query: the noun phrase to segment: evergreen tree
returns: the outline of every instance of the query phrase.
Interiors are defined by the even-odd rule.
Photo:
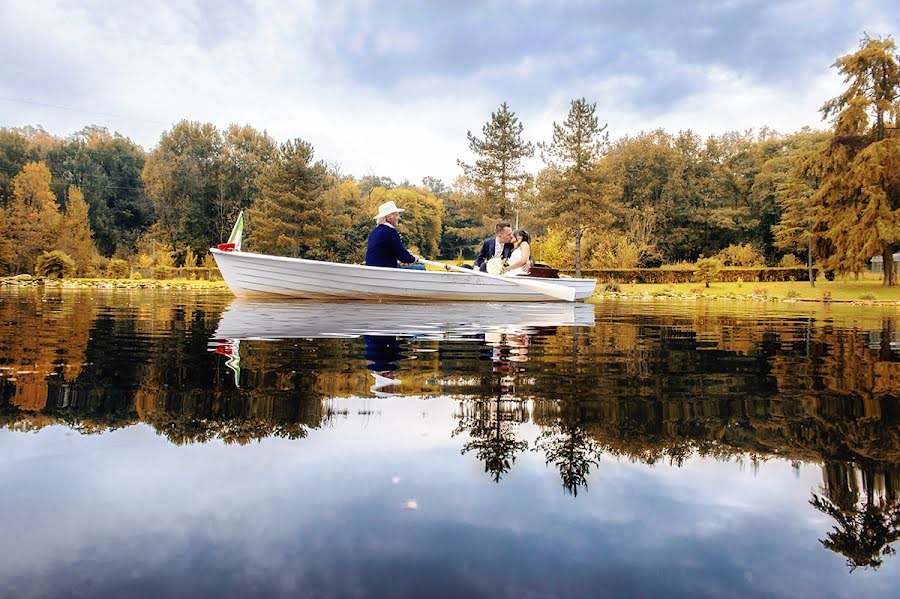
[[[817,216],[816,229],[828,246],[827,267],[837,271],[858,272],[868,257],[880,254],[883,258],[884,285],[896,285],[892,255],[900,245],[900,89],[900,68],[893,39],[865,37],[857,52],[839,58],[834,65],[850,85],[844,93],[828,101],[822,108],[823,117],[835,116],[834,138],[823,149],[805,163],[804,176],[819,180],[820,185],[809,201]]]
[[[605,185],[596,166],[599,159],[608,146],[607,124],[600,126],[596,113],[596,103],[591,104],[583,98],[571,101],[567,119],[561,124],[553,123],[553,138],[551,144],[540,144],[543,159],[552,168],[545,179],[548,184],[544,191],[544,201],[549,203],[549,214],[554,222],[567,229],[575,240],[575,258],[576,276],[580,277],[582,260],[581,241],[586,231],[593,226],[610,224],[614,220],[607,180]]]
[[[521,171],[521,161],[534,155],[534,146],[523,138],[524,126],[504,101],[497,112],[491,113],[491,119],[482,127],[483,139],[476,137],[471,131],[467,132],[470,150],[477,156],[475,163],[470,165],[458,160],[459,165],[478,191],[482,202],[482,211],[487,221],[516,219],[519,208],[519,187],[525,180],[527,175]]]
[[[782,150],[774,155],[765,163],[761,172],[755,181],[752,191],[753,195],[773,198],[780,213],[777,223],[772,225],[775,246],[783,250],[806,254],[810,285],[814,286],[815,282],[812,270],[813,264],[813,247],[817,243],[813,231],[816,220],[815,213],[810,207],[810,199],[819,183],[804,176],[802,166],[812,153],[819,151],[820,146],[827,140],[828,134],[821,132],[804,131],[791,136],[782,143]]]
[[[248,242],[254,250],[259,252],[324,260],[328,255],[329,247],[338,241],[343,231],[333,221],[333,214],[319,196],[334,182],[321,161],[313,163],[314,150],[311,144],[296,138],[281,145],[276,156],[265,168],[256,181],[261,195],[248,212]]]

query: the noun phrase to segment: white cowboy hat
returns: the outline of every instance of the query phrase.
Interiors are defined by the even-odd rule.
[[[387,216],[394,213],[401,212],[405,211],[405,209],[399,208],[396,205],[394,201],[389,201],[380,205],[379,209],[378,214],[374,217],[376,220]]]

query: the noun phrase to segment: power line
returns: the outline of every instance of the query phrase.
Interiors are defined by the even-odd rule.
[[[111,113],[105,113],[85,110],[80,108],[40,102],[28,99],[3,97],[0,97],[0,101],[10,103],[44,107],[84,114],[109,118],[122,119],[145,122],[163,125],[168,127],[173,123],[165,122],[157,120],[123,115]]]

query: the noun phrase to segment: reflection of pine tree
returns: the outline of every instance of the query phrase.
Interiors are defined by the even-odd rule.
[[[587,479],[593,466],[599,466],[599,458],[602,451],[601,447],[584,429],[573,423],[564,423],[560,421],[547,429],[541,434],[536,443],[535,450],[544,450],[547,465],[554,464],[559,471],[565,491],[576,497],[580,487],[587,489]]]
[[[462,455],[471,451],[476,451],[476,457],[485,464],[485,472],[490,473],[494,482],[499,482],[503,475],[508,472],[515,461],[515,454],[528,448],[528,442],[516,440],[517,410],[503,410],[502,402],[499,398],[486,403],[478,403],[473,414],[462,418],[454,434],[458,434],[468,430],[471,440],[464,445],[461,451]]]
[[[862,476],[866,503],[860,505],[855,471],[845,464],[829,464],[824,468],[826,497],[814,493],[809,503],[832,518],[838,523],[821,543],[830,550],[845,556],[851,572],[859,567],[876,569],[882,565],[884,556],[893,555],[897,552],[890,544],[900,539],[900,499],[893,484],[878,492],[874,468],[870,466],[864,468]],[[892,483],[890,475],[887,480]]]

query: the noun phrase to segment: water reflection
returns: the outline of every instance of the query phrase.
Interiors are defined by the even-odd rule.
[[[530,458],[546,465],[559,494],[582,501],[596,493],[598,472],[616,462],[681,467],[694,459],[750,463],[784,460],[821,466],[822,485],[799,500],[809,512],[827,515],[830,523],[819,539],[822,546],[846,559],[848,568],[883,569],[900,534],[900,352],[895,313],[850,313],[843,319],[832,313],[702,306],[674,307],[635,303],[592,305],[534,304],[331,304],[312,302],[247,303],[210,295],[61,293],[32,291],[0,295],[0,417],[7,428],[33,431],[58,423],[83,433],[103,432],[142,422],[177,445],[218,441],[242,445],[272,437],[308,443],[311,431],[331,428],[360,414],[345,407],[362,398],[390,411],[392,399],[452,398],[453,412],[433,426],[450,434],[455,459],[476,465],[480,479],[495,489],[507,485]]]

